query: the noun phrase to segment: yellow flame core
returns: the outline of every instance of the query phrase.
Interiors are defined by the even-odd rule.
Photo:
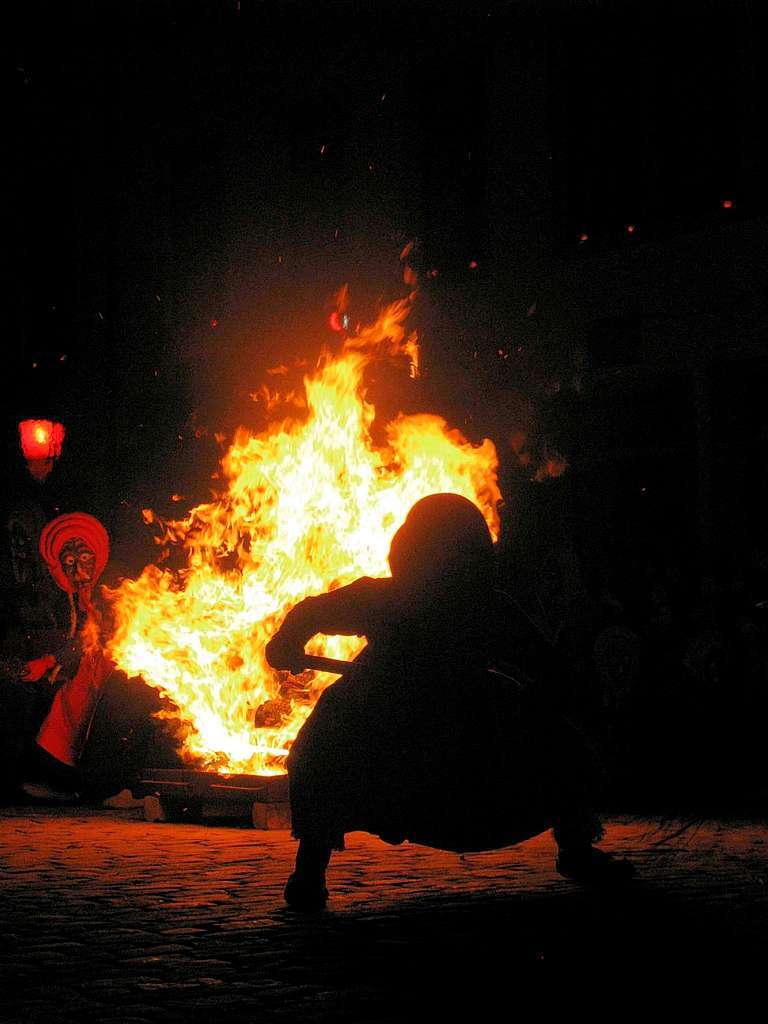
[[[185,548],[187,565],[179,574],[149,565],[137,580],[126,580],[109,594],[117,621],[109,653],[128,675],[139,675],[173,701],[185,734],[183,754],[190,761],[223,772],[282,773],[290,744],[332,675],[308,672],[293,680],[267,666],[263,649],[289,609],[300,600],[364,576],[388,576],[387,556],[391,539],[415,501],[431,493],[452,492],[466,496],[480,507],[495,537],[498,531],[497,453],[490,439],[474,447],[436,415],[399,416],[386,427],[386,444],[376,447],[370,433],[376,410],[364,398],[363,371],[379,352],[406,356],[413,368],[417,352],[413,334],[405,341],[402,323],[410,309],[407,300],[390,306],[375,323],[347,341],[340,356],[323,355],[317,374],[304,379],[307,418],[273,423],[259,436],[240,430],[220,465],[229,488],[212,502],[195,507],[185,520],[166,523],[166,541]],[[361,637],[316,637],[309,645],[310,652],[349,660],[365,645]]]

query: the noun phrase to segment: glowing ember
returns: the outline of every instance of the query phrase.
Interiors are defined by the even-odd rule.
[[[304,393],[292,399],[300,417],[273,423],[259,436],[240,430],[221,464],[221,476],[229,487],[212,502],[195,507],[185,520],[162,523],[165,544],[184,546],[187,565],[180,573],[149,565],[137,580],[126,580],[111,594],[117,625],[110,652],[125,673],[142,676],[175,703],[186,730],[184,757],[220,771],[281,774],[287,749],[323,688],[333,680],[331,675],[308,672],[295,679],[267,667],[263,649],[290,607],[301,599],[366,575],[388,576],[387,555],[391,537],[417,499],[435,492],[457,492],[476,502],[497,535],[497,454],[489,439],[476,448],[435,415],[399,416],[385,428],[386,445],[377,448],[370,435],[376,409],[365,400],[362,376],[367,365],[379,354],[407,358],[412,376],[419,372],[416,336],[406,337],[403,324],[410,307],[405,299],[389,307],[373,325],[345,339],[341,355],[322,354],[318,371],[304,380]],[[361,637],[316,638],[310,652],[349,659],[365,644]],[[144,519],[161,523],[148,510]]]

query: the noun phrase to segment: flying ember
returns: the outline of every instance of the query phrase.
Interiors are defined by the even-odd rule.
[[[199,766],[222,772],[281,774],[292,741],[322,691],[335,677],[308,671],[295,678],[268,667],[263,649],[289,609],[301,599],[367,576],[388,576],[387,555],[391,538],[416,500],[435,492],[457,492],[479,505],[495,537],[498,531],[497,453],[490,439],[475,447],[436,414],[399,415],[385,427],[385,444],[376,446],[370,434],[376,410],[365,398],[364,371],[377,358],[402,359],[405,374],[417,374],[418,352],[415,335],[407,336],[403,325],[411,306],[404,299],[386,308],[375,323],[344,339],[340,354],[322,353],[316,373],[305,378],[295,417],[272,423],[259,435],[240,429],[221,463],[220,476],[227,486],[213,501],[194,507],[185,519],[161,523],[165,543],[182,548],[186,565],[180,572],[150,564],[136,580],[125,580],[110,595],[117,624],[109,650],[119,667],[131,676],[139,675],[173,702],[184,739],[183,757]],[[363,637],[321,637],[309,644],[310,653],[350,659],[365,645]]]

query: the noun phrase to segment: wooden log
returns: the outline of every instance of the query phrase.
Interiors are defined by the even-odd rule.
[[[205,819],[230,819],[251,820],[255,828],[270,830],[290,829],[290,814],[288,776],[223,775],[192,769],[151,769],[145,771],[141,785],[153,791],[143,799],[144,817],[146,821],[175,822],[199,822]]]

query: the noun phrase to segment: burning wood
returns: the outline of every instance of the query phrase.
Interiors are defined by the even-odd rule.
[[[301,417],[271,423],[261,435],[240,431],[221,462],[221,476],[229,486],[212,501],[195,507],[184,520],[163,523],[163,543],[184,548],[187,566],[179,573],[152,564],[135,580],[125,580],[111,595],[117,626],[109,653],[128,675],[140,675],[175,703],[186,733],[183,754],[193,764],[220,772],[247,772],[262,776],[283,773],[286,753],[322,690],[333,680],[334,667],[318,661],[296,680],[267,666],[263,649],[290,607],[306,596],[344,585],[363,575],[388,576],[387,555],[391,538],[416,500],[435,492],[459,493],[479,505],[495,537],[498,530],[497,454],[489,439],[475,447],[436,415],[399,416],[386,426],[384,446],[377,446],[370,435],[376,409],[366,400],[363,378],[366,367],[378,356],[402,359],[405,373],[418,362],[415,336],[407,336],[403,325],[411,306],[403,299],[386,309],[375,323],[344,339],[340,354],[322,353],[316,373],[305,378]],[[314,640],[310,655],[349,659],[365,645],[361,637],[325,637]]]
[[[149,821],[200,821],[205,817],[218,818],[250,818],[257,829],[290,829],[290,815],[287,780],[284,776],[261,777],[250,775],[234,775],[223,777],[216,773],[183,769],[147,769],[139,784],[147,794],[143,799],[145,819]]]

